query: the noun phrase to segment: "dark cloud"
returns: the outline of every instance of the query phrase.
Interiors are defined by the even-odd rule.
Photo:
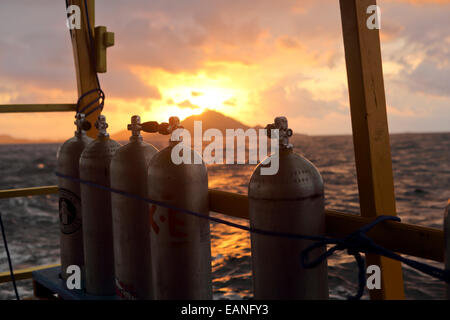
[[[443,96],[450,97],[450,65],[440,67],[435,63],[429,60],[426,60],[421,63],[409,74],[403,73],[401,78],[407,80],[405,82],[412,92],[420,92],[426,94],[433,94],[439,96]]]
[[[237,100],[235,98],[231,98],[223,102],[224,105],[232,106],[236,106]]]
[[[102,78],[102,86],[106,93],[108,91],[108,96],[114,98],[119,98],[129,100],[137,99],[141,98],[146,99],[154,99],[158,100],[162,98],[161,94],[157,87],[155,86],[148,85],[144,82],[137,76],[128,71],[124,70],[117,71],[115,70],[110,70],[107,77]]]
[[[450,23],[449,14],[450,6],[442,6],[437,3],[450,3],[443,1],[408,1],[419,5],[410,6],[389,1],[382,8],[382,32],[388,37],[381,37],[385,42],[390,43],[394,40],[401,40],[401,44],[385,45],[389,50],[384,50],[384,60],[397,62],[403,69],[400,73],[387,79],[387,86],[392,84],[404,86],[410,91],[410,96],[418,93],[450,97]]]
[[[68,29],[66,27],[64,17],[64,3],[45,0],[38,3],[25,1],[2,1],[0,5],[0,74],[8,79],[10,83],[14,83],[23,88],[29,85],[50,89],[57,89],[76,92],[76,83],[73,58]]]
[[[291,49],[296,49],[301,48],[301,46],[300,42],[296,39],[292,37],[287,36],[283,36],[278,39],[278,43],[284,48]]]
[[[191,108],[196,109],[194,108],[199,108],[199,106],[193,104],[188,100],[186,100],[182,102],[177,104],[178,107],[185,108]]]

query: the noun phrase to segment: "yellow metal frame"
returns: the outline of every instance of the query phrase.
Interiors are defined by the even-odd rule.
[[[347,73],[356,167],[359,193],[361,216],[374,218],[378,215],[396,215],[395,196],[386,106],[379,33],[378,29],[368,29],[366,22],[368,18],[367,11],[368,6],[376,5],[376,0],[340,0],[342,26]],[[381,256],[370,254],[366,256],[368,265],[379,265],[382,271],[381,289],[370,290],[371,299],[404,299],[403,279],[401,263]]]
[[[8,105],[0,105],[0,113],[23,113],[44,112],[72,112],[76,111],[76,104],[12,104]]]
[[[17,270],[14,272],[14,276],[15,280],[23,280],[30,279],[33,271],[36,271],[49,268],[60,266],[59,264],[54,264],[50,265],[45,265],[41,266],[22,269],[21,270]],[[10,282],[12,279],[9,271],[5,272],[1,272],[0,275],[0,283]]]
[[[326,229],[327,235],[338,237],[344,236],[373,220],[378,215],[396,215],[394,189],[383,77],[379,33],[378,29],[370,30],[366,27],[366,7],[376,4],[376,0],[340,0],[340,5],[348,82],[356,164],[360,202],[361,216],[326,210]],[[367,233],[380,245],[400,253],[442,262],[444,258],[444,236],[442,230],[397,222],[386,221]],[[87,23],[81,29],[71,32],[79,96],[96,87],[95,72],[98,66],[94,67],[90,57]],[[379,264],[382,272],[382,289],[369,291],[372,299],[404,299],[401,263],[373,255],[367,255],[369,264]],[[210,210],[230,216],[248,219],[248,197],[243,195],[209,189]],[[45,112],[74,111],[74,105],[61,104],[59,105],[8,105],[0,106],[0,112]],[[57,192],[57,186],[41,187],[0,191],[0,198],[52,194]],[[94,16],[95,0],[88,0],[90,20],[93,35],[95,22]],[[35,268],[15,271],[18,279],[28,279]],[[80,5],[82,17],[86,16],[83,0],[69,0],[70,4]],[[113,42],[110,34],[102,41],[104,49]],[[1,273],[0,282],[10,281],[9,273]],[[92,122],[99,116],[100,109],[89,116],[88,120]],[[101,70],[106,70],[106,57],[101,59]],[[93,125],[88,135],[95,137],[97,131]],[[36,267],[45,268],[50,266]]]
[[[29,196],[44,195],[53,194],[58,192],[58,186],[44,186],[40,187],[22,188],[18,189],[0,190],[0,199],[10,198],[21,197]]]

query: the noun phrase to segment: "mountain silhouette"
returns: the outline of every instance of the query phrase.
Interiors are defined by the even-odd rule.
[[[187,118],[180,123],[186,129],[193,133],[194,125],[194,121],[202,121],[202,130],[205,131],[208,129],[213,128],[217,129],[225,133],[225,129],[236,129],[240,128],[245,130],[250,127],[230,117],[226,116],[221,113],[209,109],[198,115],[194,115]]]
[[[34,140],[18,138],[13,137],[9,135],[4,135],[0,134],[0,144],[26,144],[43,143],[41,144],[48,143],[55,143],[55,141],[47,140]]]
[[[238,121],[219,112],[207,109],[202,113],[198,115],[192,115],[181,121],[181,126],[190,132],[193,140],[194,130],[194,121],[202,121],[202,133],[211,128],[219,129],[224,135],[227,128],[228,129],[242,129],[246,130],[250,127]],[[163,135],[156,133],[149,133],[141,132],[142,135],[145,141],[151,143],[157,147],[161,148],[168,145],[169,135]],[[129,130],[123,130],[111,135],[112,139],[123,142],[128,141],[131,134]]]
[[[192,141],[194,136],[194,121],[202,121],[202,130],[203,134],[207,130],[213,128],[220,130],[224,136],[227,129],[241,129],[246,130],[251,127],[237,120],[216,111],[207,109],[202,113],[198,115],[192,115],[181,121],[181,125],[191,133]],[[45,143],[62,143],[62,141],[38,140],[14,138],[14,137],[7,135],[0,135],[0,144],[22,144]],[[156,133],[149,133],[141,132],[144,140],[155,145],[158,149],[168,145],[170,137],[169,135],[163,135]],[[122,130],[111,135],[111,138],[117,141],[119,141],[125,144],[130,139],[131,132],[127,130]],[[293,140],[307,136],[300,134],[294,134]],[[252,128],[259,129],[264,127],[258,125]],[[274,119],[268,119],[270,123]]]

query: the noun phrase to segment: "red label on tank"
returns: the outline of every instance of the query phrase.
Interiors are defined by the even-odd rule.
[[[158,226],[154,220],[154,215],[156,211],[156,205],[152,205],[150,209],[150,223],[152,228],[156,234],[158,234],[160,230],[159,226]]]
[[[168,219],[166,219],[164,215],[161,215],[159,219],[164,224],[168,220],[168,224],[169,232],[170,236],[179,238],[188,237],[187,233],[183,231],[186,224],[184,220],[179,217],[180,213],[172,209],[168,209]],[[156,222],[155,214],[157,206],[153,204],[150,208],[150,212],[149,217],[151,226],[153,230],[158,235],[160,231],[160,226]]]
[[[186,233],[180,230],[180,229],[184,229],[185,223],[186,222],[181,219],[177,217],[179,213],[175,210],[169,209],[168,211],[169,229],[170,235],[174,237],[187,237]]]

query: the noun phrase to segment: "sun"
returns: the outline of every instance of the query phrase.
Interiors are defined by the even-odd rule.
[[[172,116],[176,116],[183,120],[190,116],[200,114],[207,109],[225,112],[226,110],[225,103],[234,97],[234,93],[232,89],[212,87],[193,87],[181,86],[179,87],[172,87],[163,89],[162,92],[165,99],[159,103],[159,105],[153,105],[150,111],[146,112],[149,117],[156,118],[160,121],[167,121],[168,118]]]
[[[203,109],[215,109],[213,110],[221,109],[224,103],[225,102],[233,98],[234,94],[233,89],[219,88],[206,88],[201,90],[195,91],[195,95],[190,99],[193,104],[198,106]]]
[[[144,81],[150,85],[157,85],[161,98],[156,100],[149,101],[145,108],[145,114],[147,118],[155,119],[155,121],[167,121],[170,116],[177,116],[182,120],[190,116],[200,114],[207,109],[216,111],[231,116],[241,115],[241,111],[248,106],[249,96],[248,87],[244,80],[240,77],[235,77],[231,74],[211,74],[205,71],[194,73],[182,72],[174,74],[161,70],[149,68],[136,67],[133,72],[139,75]]]

